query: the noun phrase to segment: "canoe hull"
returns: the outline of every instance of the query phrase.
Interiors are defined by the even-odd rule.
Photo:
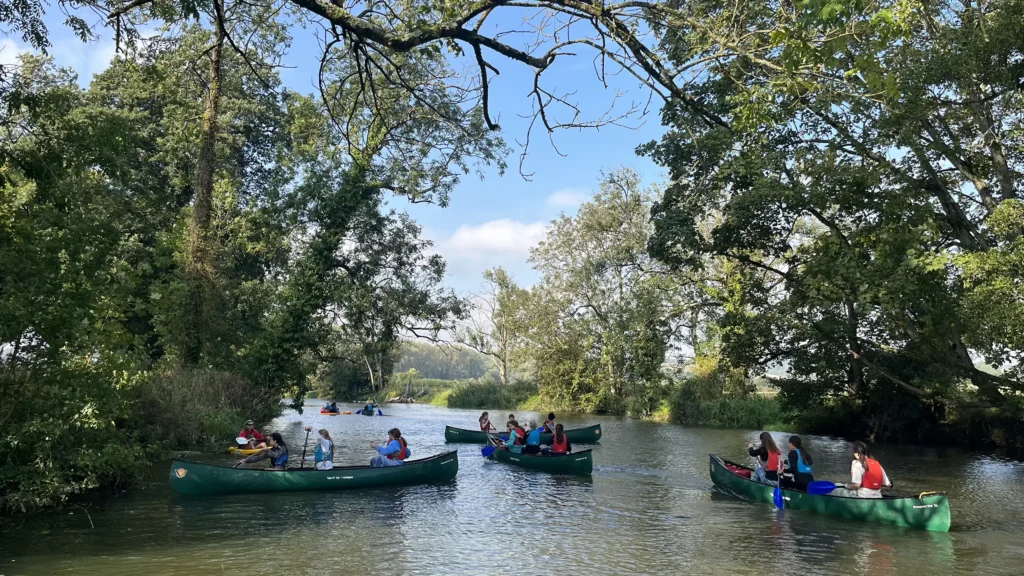
[[[561,456],[550,456],[518,454],[507,450],[496,449],[489,458],[502,462],[518,466],[523,468],[555,474],[586,476],[592,476],[593,465],[592,451],[588,450]]]
[[[951,516],[947,497],[943,494],[924,495],[913,497],[871,499],[867,498],[850,498],[811,494],[804,492],[783,489],[784,507],[788,509],[810,511],[843,518],[902,526],[933,531],[945,532],[949,530]],[[712,454],[710,458],[710,474],[714,484],[736,495],[769,503],[773,502],[774,487],[758,483],[734,474],[726,468],[724,459]]]
[[[281,471],[235,468],[181,460],[173,460],[169,475],[171,487],[176,493],[193,496],[280,492],[342,490],[384,486],[438,483],[449,481],[455,477],[458,471],[458,456],[455,450],[424,459],[408,461],[402,466],[374,468],[368,466],[350,467],[338,467],[325,471],[310,469]]]
[[[321,410],[320,413],[321,415],[332,416],[337,416],[341,414],[341,412],[332,412]]]
[[[476,430],[463,429],[450,426],[445,427],[445,440],[450,443],[472,443],[485,444],[489,442],[489,437],[503,437],[506,433],[486,433]],[[564,431],[570,443],[577,444],[598,444],[602,435],[600,423],[589,427],[566,430]],[[542,434],[541,444],[549,444],[553,434]]]

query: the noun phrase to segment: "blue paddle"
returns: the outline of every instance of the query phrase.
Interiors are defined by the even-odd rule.
[[[481,455],[486,458],[486,457],[490,457],[493,453],[495,451],[496,447],[492,445],[484,447],[481,451]]]
[[[773,501],[778,510],[782,510],[784,507],[784,501],[783,497],[782,492],[779,486],[776,486],[773,491]]]
[[[362,409],[357,409],[355,412],[356,415],[361,414]]]
[[[377,412],[379,416],[383,416],[383,414],[381,410],[381,408],[380,410],[378,407]]]
[[[838,485],[828,481],[813,481],[808,483],[807,492],[811,494],[820,495],[825,495],[840,487],[844,487],[842,485]]]

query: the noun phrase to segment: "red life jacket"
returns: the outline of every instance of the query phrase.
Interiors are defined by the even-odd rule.
[[[767,472],[779,472],[782,470],[781,461],[781,453],[778,453],[767,450],[768,458],[764,466],[764,470]]]
[[[400,461],[404,461],[406,457],[407,443],[404,438],[397,439],[401,446],[400,452],[387,455],[388,459]]]
[[[521,427],[516,427],[513,432],[515,435],[514,441],[514,445],[525,445],[525,438],[526,434],[525,430]]]
[[[884,473],[882,468],[878,461],[870,458],[866,458],[868,469],[863,476],[861,483],[862,487],[874,490],[879,490],[883,485],[883,477]]]
[[[493,428],[489,420],[485,420],[480,423],[480,430],[485,432]]]
[[[557,433],[552,440],[552,445],[551,452],[555,454],[562,454],[567,453],[568,449],[568,440],[567,436],[563,432],[561,444],[558,442]]]

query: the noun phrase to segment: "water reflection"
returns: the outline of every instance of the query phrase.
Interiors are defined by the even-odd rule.
[[[479,413],[414,406],[385,407],[385,417],[321,416],[314,410],[284,416],[264,431],[282,431],[295,454],[305,435],[302,424],[328,428],[337,442],[337,460],[343,464],[364,464],[373,454],[367,443],[382,440],[389,428],[399,426],[417,458],[455,448],[459,450],[460,475],[450,484],[346,492],[187,498],[173,496],[166,485],[166,464],[153,471],[153,484],[143,491],[97,502],[90,510],[97,529],[93,530],[82,515],[46,514],[0,521],[0,574],[271,574],[581,574],[762,574],[780,571],[810,574],[932,575],[962,571],[974,574],[1019,574],[1024,558],[1020,520],[1024,515],[1024,464],[950,450],[885,447],[876,452],[899,489],[910,491],[947,490],[953,511],[953,532],[939,534],[774,509],[771,504],[750,502],[713,489],[708,473],[708,452],[744,461],[746,442],[755,442],[758,431],[691,429],[614,418],[560,417],[569,427],[601,421],[604,441],[596,450],[593,479],[542,475],[481,458],[478,446],[444,444],[444,424],[472,426]],[[815,457],[815,473],[821,478],[843,480],[849,472],[849,443],[834,438],[810,437],[804,441]],[[235,461],[228,455],[204,457],[220,464]],[[789,435],[780,430],[772,434],[781,445]]]

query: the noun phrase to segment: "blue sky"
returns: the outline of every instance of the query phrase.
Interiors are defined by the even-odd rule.
[[[502,128],[503,137],[513,150],[507,159],[509,167],[503,177],[490,168],[482,181],[474,175],[466,176],[454,191],[448,208],[392,202],[397,208],[408,211],[424,228],[424,235],[435,242],[435,249],[448,260],[447,284],[463,295],[481,288],[483,270],[500,265],[510,271],[521,284],[530,285],[538,278],[527,262],[529,248],[543,238],[544,226],[561,212],[570,213],[597,188],[600,172],[628,165],[638,170],[649,183],[662,179],[662,170],[648,159],[638,157],[634,151],[637,145],[658,138],[662,133],[656,100],[645,119],[633,121],[636,130],[612,126],[594,130],[556,132],[553,139],[564,157],[555,152],[542,129],[536,129],[523,172],[533,175],[528,182],[518,172],[520,148],[515,140],[523,141],[530,120],[519,117],[531,113],[532,72],[524,66],[493,54],[486,57],[502,72],[491,83],[491,109]],[[549,88],[560,87],[576,90],[575,100],[590,117],[598,116],[610,106],[616,88],[627,91],[619,103],[646,102],[647,95],[631,80],[622,76],[611,79],[607,90],[596,81],[590,56],[561,58],[547,74]],[[59,65],[73,68],[79,75],[80,84],[87,85],[93,75],[104,70],[115,52],[112,37],[108,30],[96,40],[85,45],[62,26],[63,15],[53,10],[46,18],[52,44],[51,53]],[[306,93],[314,92],[319,50],[312,28],[293,30],[296,38],[281,74],[287,87]],[[0,38],[0,62],[11,62],[17,53],[28,48],[17,38]]]

